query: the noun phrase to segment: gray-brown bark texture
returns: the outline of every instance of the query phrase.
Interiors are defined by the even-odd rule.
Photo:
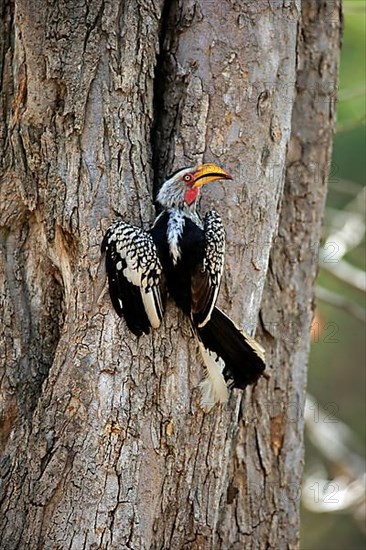
[[[193,549],[294,548],[298,546],[299,494],[302,465],[302,415],[316,260],[334,122],[334,93],[340,37],[340,6],[337,0],[181,0],[69,1],[3,0],[1,5],[0,60],[2,64],[0,229],[1,347],[1,549]],[[107,225],[118,216],[145,227],[154,219],[153,194],[162,178],[174,168],[203,161],[218,162],[235,176],[234,183],[213,184],[204,195],[201,208],[216,207],[225,221],[227,232],[227,259],[220,303],[236,322],[252,332],[260,318],[258,336],[267,349],[269,376],[244,393],[234,390],[228,404],[205,414],[198,407],[198,385],[203,373],[188,324],[172,305],[161,329],[137,340],[115,315],[107,295],[99,245]]]

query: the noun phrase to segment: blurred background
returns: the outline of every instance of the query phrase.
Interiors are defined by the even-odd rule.
[[[365,207],[366,203],[365,172],[366,161],[365,88],[365,52],[366,0],[344,0],[345,27],[341,59],[337,114],[337,124],[320,256],[315,319],[312,332],[312,348],[309,365],[308,396],[305,417],[306,451],[304,480],[302,490],[302,550],[364,550],[366,546],[365,451],[366,388],[365,369],[366,302]]]

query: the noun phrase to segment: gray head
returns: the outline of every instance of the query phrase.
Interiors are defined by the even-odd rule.
[[[200,192],[200,188],[207,183],[223,179],[227,180],[232,178],[229,174],[215,164],[208,163],[192,167],[186,167],[179,170],[172,174],[166,182],[161,187],[157,196],[157,201],[165,208],[195,208]]]

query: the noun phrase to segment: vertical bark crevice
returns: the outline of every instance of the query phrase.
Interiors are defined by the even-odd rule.
[[[0,88],[2,91],[1,95],[0,118],[0,149],[3,153],[0,157],[0,173],[1,175],[6,164],[5,156],[6,146],[10,125],[10,121],[12,114],[12,103],[14,95],[14,84],[11,71],[12,63],[14,40],[14,1],[3,1],[0,16]]]
[[[154,174],[153,193],[155,198],[163,179],[172,168],[174,153],[172,149],[172,133],[177,123],[179,99],[181,91],[177,79],[177,67],[174,58],[174,48],[175,34],[179,31],[175,23],[178,6],[178,0],[165,0],[162,9],[159,30],[159,47],[154,74],[153,103],[153,123],[151,132],[152,164]],[[169,91],[175,89],[174,99]]]
[[[2,260],[1,267],[4,271],[4,297],[7,304],[8,315],[4,319],[1,335],[4,346],[4,353],[2,357],[5,367],[5,377],[2,382],[3,397],[5,401],[2,420],[4,429],[2,433],[5,443],[17,416],[30,421],[45,379],[53,362],[64,320],[64,292],[65,286],[62,273],[54,261],[57,256],[52,246],[47,243],[42,222],[37,219],[37,212],[32,212],[19,228],[5,229],[1,231],[0,243]],[[16,411],[12,410],[15,394],[17,398]],[[10,416],[13,420],[9,422],[7,407],[10,407]]]

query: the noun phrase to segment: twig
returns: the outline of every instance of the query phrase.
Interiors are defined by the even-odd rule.
[[[320,286],[317,286],[316,291],[316,296],[319,300],[328,304],[342,309],[360,321],[366,323],[366,310],[360,306],[352,302],[343,296],[337,293]]]
[[[305,426],[308,435],[313,444],[324,457],[340,472],[338,476],[329,479],[325,467],[321,467],[317,473],[305,478],[302,490],[302,499],[305,506],[315,512],[332,512],[337,511],[350,512],[363,527],[366,507],[364,488],[364,484],[366,465],[363,458],[348,447],[357,444],[354,434],[349,427],[336,418],[332,411],[327,413],[312,396],[308,395],[306,400],[305,413]]]
[[[322,268],[333,274],[335,276],[341,281],[346,283],[354,288],[363,292],[366,292],[366,272],[350,264],[344,260],[340,260],[335,263],[324,262],[324,261],[320,264]]]

